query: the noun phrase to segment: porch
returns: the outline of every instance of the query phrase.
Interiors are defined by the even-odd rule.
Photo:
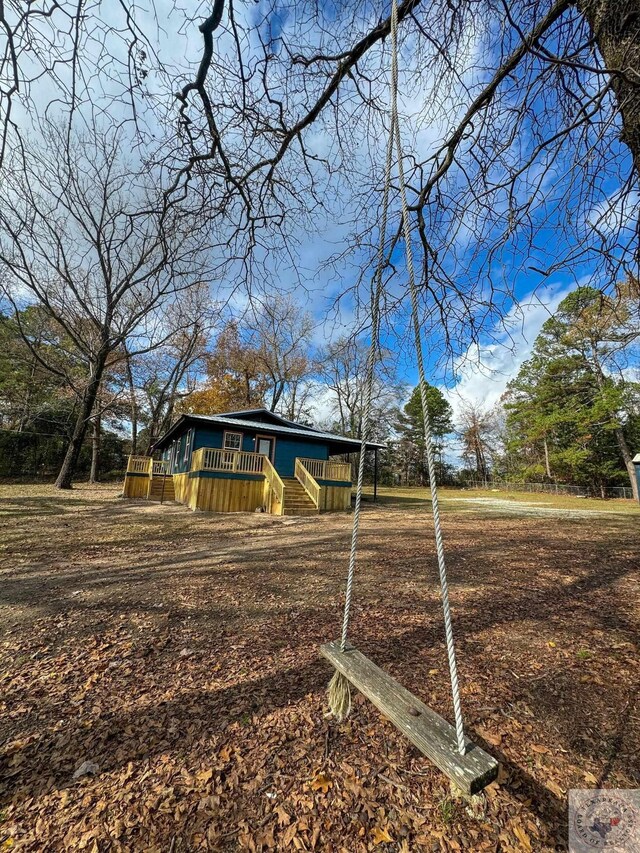
[[[295,457],[294,477],[281,477],[268,456],[260,453],[214,448],[200,448],[192,453],[188,472],[170,473],[170,463],[165,460],[154,460],[150,457],[129,456],[124,488],[125,497],[155,500],[177,500],[193,509],[218,512],[254,512],[257,508],[276,515],[313,515],[320,512],[346,510],[351,506],[350,464],[337,461]]]

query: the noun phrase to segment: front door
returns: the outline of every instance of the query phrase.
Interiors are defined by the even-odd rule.
[[[257,435],[256,438],[256,452],[260,454],[265,455],[273,462],[274,439],[269,437]]]

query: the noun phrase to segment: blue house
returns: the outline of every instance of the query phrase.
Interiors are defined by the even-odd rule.
[[[323,432],[306,425],[294,422],[261,408],[215,415],[182,415],[156,443],[153,449],[160,459],[148,457],[130,457],[125,480],[124,496],[164,500],[177,500],[194,509],[218,512],[251,512],[260,510],[280,515],[309,515],[324,511],[344,510],[350,507],[352,486],[349,454],[360,451],[360,441]],[[372,443],[366,447],[376,452],[385,445]]]

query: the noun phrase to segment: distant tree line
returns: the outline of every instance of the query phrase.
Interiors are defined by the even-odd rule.
[[[241,312],[224,312],[212,301],[210,285],[195,274],[184,288],[173,285],[148,310],[143,324],[127,320],[131,311],[139,313],[141,302],[130,300],[118,320],[111,314],[108,334],[100,310],[110,314],[100,285],[61,297],[54,287],[43,288],[44,273],[33,286],[37,298],[22,308],[10,289],[0,320],[0,476],[44,476],[85,477],[92,481],[121,474],[128,454],[151,454],[154,443],[181,413],[205,414],[259,407],[357,439],[361,437],[364,412],[367,339],[344,336],[318,346],[313,318],[293,297],[280,294],[250,300]],[[489,408],[471,400],[458,402],[455,415],[444,389],[428,384],[427,397],[439,482],[456,485],[498,477],[521,481],[574,484],[603,495],[609,486],[629,485],[637,493],[631,457],[640,450],[640,391],[638,356],[640,300],[637,280],[628,279],[607,296],[593,287],[580,287],[566,297],[540,331],[530,356],[508,386],[498,406]],[[378,454],[378,479],[382,484],[428,485],[420,388],[410,389],[398,376],[392,352],[382,351],[375,371],[373,395],[373,438],[388,447]],[[101,333],[107,341],[99,369],[94,357]],[[144,292],[152,302],[155,284],[145,286]],[[367,459],[366,476],[373,477],[373,460]],[[73,468],[68,468],[70,447],[74,453]]]
[[[525,482],[559,483],[584,487],[593,494],[604,496],[608,487],[625,486],[638,498],[637,483],[632,458],[640,449],[640,383],[638,343],[640,339],[640,294],[637,280],[628,278],[609,296],[590,286],[580,286],[562,301],[553,316],[545,322],[533,346],[532,356],[521,367],[497,406],[488,408],[474,401],[462,401],[454,428],[450,406],[437,388],[427,389],[436,452],[440,460],[439,480],[446,482],[487,482],[493,477]],[[419,392],[416,388],[399,416],[390,445],[389,473],[395,482],[420,485],[426,481]],[[463,464],[454,471],[449,463],[458,455]]]

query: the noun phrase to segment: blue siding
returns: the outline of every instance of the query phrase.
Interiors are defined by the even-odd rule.
[[[218,448],[222,447],[223,432],[221,429],[213,427],[211,428],[199,426],[195,426],[195,437],[194,448],[199,449],[203,447]]]
[[[256,424],[256,430],[244,428],[236,431],[243,431],[243,440],[242,449],[246,452],[255,452],[256,442],[256,435],[275,438],[275,456],[274,465],[281,477],[294,477],[295,457],[304,457],[324,460],[328,459],[328,446],[317,442],[312,442],[270,433],[267,425]],[[212,428],[197,426],[194,448],[209,447],[222,448],[224,430],[217,428]]]
[[[328,445],[295,437],[287,437],[270,433],[268,424],[257,424],[255,429],[240,428],[236,431],[243,433],[242,449],[246,452],[255,452],[256,442],[256,435],[273,438],[275,442],[275,454],[274,465],[281,477],[294,477],[295,457],[303,457],[324,460],[329,458]],[[177,462],[172,468],[172,473],[182,473],[190,469],[190,456],[194,451],[203,447],[222,448],[224,430],[219,427],[206,427],[198,425],[192,427],[193,437],[189,459],[184,460],[187,429],[167,448],[163,452],[163,459],[174,460],[173,447],[177,443],[179,447]]]
[[[306,441],[296,438],[292,439],[278,436],[276,441],[274,466],[281,477],[294,477],[295,457],[310,458],[324,460],[328,460],[328,446],[319,443]]]
[[[171,473],[184,473],[190,470],[191,460],[191,456],[195,448],[194,444],[194,440],[196,436],[196,430],[192,427],[188,430],[186,430],[178,437],[166,448],[162,452],[162,459],[171,462]],[[191,434],[191,444],[186,454],[187,440],[189,433]],[[177,456],[176,453],[176,444],[177,446]]]

